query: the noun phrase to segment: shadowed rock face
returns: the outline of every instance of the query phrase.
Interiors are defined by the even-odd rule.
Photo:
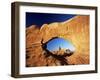
[[[68,63],[65,65],[70,64],[89,64],[89,38],[90,40],[89,35],[89,16],[75,16],[75,17],[67,21],[63,22],[60,23],[56,22],[49,24],[43,24],[41,28],[36,27],[36,25],[33,25],[27,28],[26,31],[26,65],[27,67],[44,66],[55,66],[62,65],[62,61]],[[41,42],[43,39],[43,43],[45,43],[49,41],[49,40],[53,38],[54,37],[58,37],[66,39],[70,41],[75,46],[75,50],[74,54],[68,57],[67,56],[61,59],[64,59],[61,61],[52,56],[46,56],[45,53],[46,53],[42,46]],[[62,53],[58,52],[59,53],[55,52],[55,54],[63,54],[63,51]]]

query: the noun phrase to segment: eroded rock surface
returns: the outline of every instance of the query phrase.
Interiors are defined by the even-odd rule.
[[[66,62],[69,64],[89,64],[89,38],[90,40],[89,35],[89,16],[75,16],[75,17],[67,21],[58,23],[59,22],[55,22],[50,24],[43,24],[41,28],[36,27],[36,25],[33,25],[27,28],[26,31],[26,65],[27,67],[44,66],[55,66],[62,65],[60,61],[55,58],[51,56],[46,57],[44,53],[46,52],[42,49],[42,47],[41,41],[43,40],[43,44],[44,43],[53,38],[54,37],[60,37],[68,40],[72,42],[72,43],[75,47],[76,48],[74,54],[72,56],[68,57],[66,57]],[[61,54],[63,54],[62,52]]]

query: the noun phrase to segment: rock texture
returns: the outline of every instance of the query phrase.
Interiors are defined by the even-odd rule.
[[[44,66],[56,66],[61,65],[60,61],[53,57],[52,56],[46,57],[44,54],[45,51],[42,48],[41,40],[43,40],[43,44],[44,43],[53,38],[54,37],[59,37],[69,40],[75,47],[76,48],[74,54],[72,56],[68,57],[66,57],[66,62],[68,62],[68,64],[89,64],[89,57],[90,53],[89,46],[89,38],[90,40],[89,35],[89,16],[85,16],[81,15],[83,16],[75,16],[75,17],[64,22],[56,22],[49,24],[43,24],[41,28],[36,27],[36,25],[33,25],[27,28],[26,31],[26,65],[27,67]]]

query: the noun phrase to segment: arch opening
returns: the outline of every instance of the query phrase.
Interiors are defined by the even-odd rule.
[[[47,45],[47,49],[51,52],[62,50],[64,51],[69,50],[72,52],[76,51],[75,50],[75,46],[68,40],[63,38],[56,37],[58,38],[55,38],[47,42],[49,43],[45,44]]]

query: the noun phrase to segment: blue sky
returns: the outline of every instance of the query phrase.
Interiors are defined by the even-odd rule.
[[[40,27],[44,24],[46,23],[47,24],[54,22],[62,22],[67,20],[75,16],[76,15],[68,14],[60,14],[46,13],[36,13],[30,12],[26,12],[26,27],[28,27],[32,25],[33,24],[38,26],[39,27]]]
[[[67,40],[66,40],[62,38],[56,38],[47,43],[47,49],[50,51],[54,51],[59,50],[59,47],[61,47],[61,49],[70,49],[71,51],[75,51],[75,48],[72,43]]]

